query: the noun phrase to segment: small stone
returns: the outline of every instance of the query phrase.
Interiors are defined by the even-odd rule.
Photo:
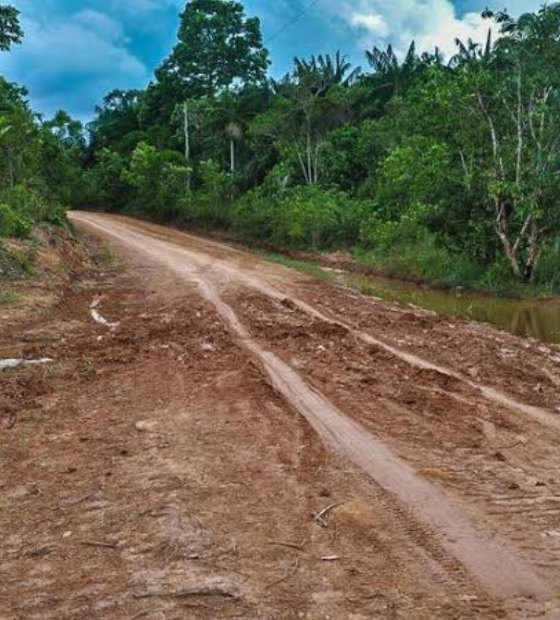
[[[62,537],[63,539],[67,539],[71,537],[73,533],[72,531],[67,531],[63,533]]]
[[[136,430],[140,432],[153,432],[156,428],[158,423],[155,421],[149,421],[143,420],[145,421],[138,421],[135,425]]]

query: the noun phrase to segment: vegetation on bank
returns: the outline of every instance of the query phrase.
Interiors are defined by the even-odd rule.
[[[31,273],[33,266],[33,239],[36,227],[61,226],[67,224],[65,209],[71,203],[82,174],[83,157],[86,149],[86,139],[83,125],[73,120],[64,112],[58,112],[53,119],[45,119],[31,109],[27,101],[27,92],[25,88],[9,82],[0,75],[0,277],[8,277]],[[19,21],[19,12],[13,7],[0,4],[0,53],[9,52],[12,46],[22,43],[24,34]],[[1,240],[8,238],[22,241],[19,243],[7,243]]]
[[[488,37],[485,45],[458,40],[456,56],[445,59],[439,51],[418,53],[413,42],[402,58],[391,47],[366,51],[367,71],[352,67],[340,53],[296,60],[290,73],[277,81],[268,76],[269,62],[257,18],[246,17],[242,4],[231,0],[191,0],[181,14],[177,44],[145,90],[113,91],[107,95],[86,130],[61,111],[49,122],[30,112],[21,88],[0,81],[0,235],[27,235],[36,220],[61,220],[59,204],[71,204],[144,214],[148,218],[211,230],[222,230],[246,240],[312,251],[351,250],[356,259],[393,275],[453,286],[466,285],[492,289],[528,287],[548,291],[560,291],[560,6],[554,4],[515,19],[506,14],[487,11]],[[5,50],[22,39],[16,13],[0,13],[0,42]]]

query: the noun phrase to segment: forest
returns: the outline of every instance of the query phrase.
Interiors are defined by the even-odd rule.
[[[243,4],[232,0],[190,0],[179,17],[177,43],[143,90],[112,90],[100,103],[91,122],[85,126],[62,110],[49,120],[31,110],[25,87],[0,78],[0,237],[30,237],[36,224],[64,225],[66,208],[77,207],[128,213],[197,230],[217,231],[237,239],[279,249],[318,252],[349,251],[355,260],[388,275],[443,285],[501,290],[518,286],[541,291],[560,291],[560,5],[552,4],[515,18],[504,12],[484,11],[489,31],[486,42],[456,41],[456,55],[446,59],[437,48],[430,52],[417,51],[414,41],[404,55],[390,47],[365,50],[363,68],[352,66],[342,51],[295,59],[288,75],[274,78],[259,19],[246,14]],[[0,58],[25,41],[17,9],[0,3]]]

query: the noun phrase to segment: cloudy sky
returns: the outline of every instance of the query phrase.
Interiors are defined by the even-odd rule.
[[[48,115],[62,107],[85,121],[91,116],[94,105],[111,89],[141,87],[149,81],[154,69],[169,52],[176,38],[179,11],[185,6],[185,0],[6,0],[21,10],[26,37],[24,45],[7,54],[0,54],[0,74],[25,85],[30,89],[33,106]],[[358,65],[363,63],[363,50],[374,45],[383,46],[391,42],[397,50],[404,50],[413,38],[421,49],[432,49],[436,45],[448,52],[452,50],[454,37],[484,39],[487,25],[480,22],[480,13],[487,5],[495,9],[503,9],[505,4],[510,12],[515,13],[538,9],[541,0],[319,0],[313,8],[278,36],[273,36],[311,4],[311,0],[243,0],[249,15],[259,15],[271,54],[273,75],[281,75],[287,70],[294,55],[307,56],[313,53],[329,53],[341,49]]]

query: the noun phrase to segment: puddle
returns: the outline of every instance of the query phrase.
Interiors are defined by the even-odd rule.
[[[356,281],[363,286],[367,293],[387,301],[397,302],[404,305],[414,306],[433,311],[441,315],[457,316],[479,322],[489,323],[500,329],[524,337],[531,337],[544,342],[560,343],[560,300],[519,300],[495,297],[474,292],[460,291],[444,291],[384,278],[371,276],[354,277],[347,274],[337,276],[343,282]]]

